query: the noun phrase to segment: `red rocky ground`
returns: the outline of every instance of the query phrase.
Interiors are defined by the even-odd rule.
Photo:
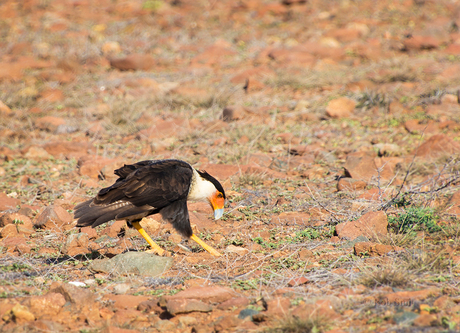
[[[460,120],[460,5],[454,1],[385,0],[381,1],[286,1],[37,0],[18,1],[2,0],[0,6],[0,330],[4,332],[405,332],[434,332],[460,329],[459,256],[460,243],[459,138]],[[123,252],[149,249],[143,239],[120,220],[96,229],[76,229],[72,211],[75,206],[115,180],[112,170],[126,163],[159,158],[181,158],[221,179],[229,198],[224,219],[214,222],[207,204],[190,204],[191,220],[197,234],[224,254],[216,259],[184,239],[156,216],[143,222],[147,231],[173,258],[170,269],[156,277],[120,270],[94,271],[93,263],[119,257]]]

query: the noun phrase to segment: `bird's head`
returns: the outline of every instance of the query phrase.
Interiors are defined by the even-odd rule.
[[[225,198],[226,200],[225,192],[220,182],[210,175],[205,171],[201,171],[197,170],[202,179],[212,184],[209,191],[207,196],[207,200],[210,204],[214,212],[214,217],[216,220],[222,217],[224,210]]]

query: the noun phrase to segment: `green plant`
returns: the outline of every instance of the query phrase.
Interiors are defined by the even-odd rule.
[[[249,279],[247,280],[235,280],[232,285],[235,288],[244,290],[248,290],[257,289],[258,285],[258,279]]]
[[[429,208],[415,207],[408,207],[404,212],[400,213],[396,216],[389,216],[388,220],[390,228],[394,231],[398,233],[407,233],[413,231],[421,231],[436,232],[441,230],[442,228],[437,225],[435,221],[439,218],[435,214],[433,209]]]

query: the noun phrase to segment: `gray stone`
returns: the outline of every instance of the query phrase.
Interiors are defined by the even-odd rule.
[[[410,324],[418,317],[419,317],[419,314],[413,312],[409,312],[405,311],[405,312],[395,314],[395,315],[393,318],[393,319],[398,325],[401,324],[405,324],[409,325]]]
[[[169,269],[172,265],[173,259],[168,257],[160,257],[151,253],[143,252],[127,252],[108,259],[94,260],[89,267],[90,270],[94,272],[120,275],[126,275],[131,274],[143,276],[159,276]]]
[[[241,310],[238,316],[239,319],[243,319],[247,317],[255,315],[259,313],[259,311],[253,309],[247,308],[242,310]]]

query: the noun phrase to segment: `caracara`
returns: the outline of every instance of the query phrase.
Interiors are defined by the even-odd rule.
[[[206,172],[194,169],[189,163],[180,160],[169,159],[165,160],[151,160],[143,161],[130,165],[125,165],[113,172],[119,177],[114,184],[108,187],[101,189],[95,198],[76,205],[74,216],[78,219],[77,226],[82,227],[88,226],[95,227],[105,222],[116,219],[125,219],[128,225],[136,228],[156,253],[163,255],[164,251],[152,240],[139,223],[143,218],[149,215],[160,213],[164,220],[170,222],[179,233],[194,240],[210,253],[216,256],[220,256],[219,252],[205,243],[192,232],[187,205],[188,200],[209,202],[214,211],[214,219],[219,219],[223,214],[225,199],[225,193],[221,184],[213,177]]]

